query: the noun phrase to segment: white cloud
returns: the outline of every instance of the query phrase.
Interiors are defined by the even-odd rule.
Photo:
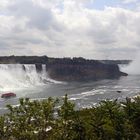
[[[9,1],[7,0],[1,0],[0,3],[0,8],[2,11],[2,8],[6,8],[9,4]]]
[[[121,0],[123,1],[123,3],[128,4],[131,3],[135,3],[139,1],[137,0]]]
[[[8,0],[4,7],[5,9],[2,15],[0,15],[0,33],[1,31],[0,40],[0,55],[9,55],[13,54],[18,55],[45,55],[58,57],[69,56],[82,56],[88,58],[94,58],[105,59],[106,57],[115,58],[122,58],[133,57],[135,52],[139,50],[140,42],[139,40],[140,36],[140,29],[139,25],[140,19],[140,13],[137,11],[132,11],[128,9],[119,8],[107,7],[103,10],[88,9],[86,4],[92,2],[89,0],[51,0],[53,1],[45,0],[23,0],[25,1],[14,0],[11,4]],[[2,5],[1,1],[0,5]]]

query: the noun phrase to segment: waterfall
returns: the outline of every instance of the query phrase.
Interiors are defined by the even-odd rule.
[[[30,65],[26,64],[27,65],[17,64],[0,64],[0,91],[7,91],[16,90],[20,89],[33,87],[36,86],[44,85],[50,83],[57,83],[57,82],[49,78],[45,68],[45,65],[42,65],[42,70],[41,72],[37,72],[36,67],[34,64]]]

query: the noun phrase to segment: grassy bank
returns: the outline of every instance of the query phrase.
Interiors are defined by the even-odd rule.
[[[30,99],[20,99],[20,106],[12,107],[11,105],[7,105],[8,110],[9,108],[9,113],[4,115],[0,117],[0,140],[136,140],[140,140],[140,97],[134,98],[134,100],[127,98],[125,102],[121,103],[116,100],[112,101],[103,101],[97,106],[89,109],[75,110],[75,105],[69,101],[66,95],[63,100],[49,98],[45,100],[41,101],[30,101]]]

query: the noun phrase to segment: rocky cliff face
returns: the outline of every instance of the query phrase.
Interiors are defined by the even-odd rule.
[[[114,62],[111,61],[111,60],[107,63],[108,62],[103,62],[96,60],[90,60],[79,57],[80,58],[50,58],[46,56],[4,56],[5,57],[0,57],[0,63],[3,64],[13,64],[17,63],[24,64],[35,64],[37,72],[41,72],[42,70],[42,64],[45,64],[46,66],[46,70],[51,78],[56,80],[67,81],[76,81],[91,80],[95,80],[109,78],[118,78],[121,76],[127,76],[127,74],[122,72],[120,72],[118,65]],[[23,64],[23,70],[25,70],[26,72],[26,70]]]
[[[122,72],[120,72],[118,65],[110,64],[105,64],[98,62],[100,61],[94,61],[76,62],[72,61],[74,62],[64,63],[59,62],[55,63],[50,63],[46,64],[46,69],[49,74],[49,75],[52,79],[64,81],[82,81],[103,79],[108,79],[119,78],[121,76],[127,76],[127,74]]]

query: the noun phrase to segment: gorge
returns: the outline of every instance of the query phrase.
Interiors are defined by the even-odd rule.
[[[7,57],[0,57],[0,63],[3,64],[22,64],[22,67],[25,72],[26,70],[26,66],[25,68],[24,64],[35,64],[35,66],[36,70],[39,74],[43,69],[42,65],[45,65],[45,70],[48,74],[49,77],[55,80],[62,81],[82,81],[82,80],[86,81],[90,80],[107,79],[119,78],[121,76],[127,76],[127,74],[123,72],[120,71],[118,66],[114,60],[109,62],[108,60],[106,64],[105,61],[94,60],[90,60],[82,58],[83,57],[73,58],[50,58],[46,56],[39,56],[41,57],[35,56],[11,56]]]

